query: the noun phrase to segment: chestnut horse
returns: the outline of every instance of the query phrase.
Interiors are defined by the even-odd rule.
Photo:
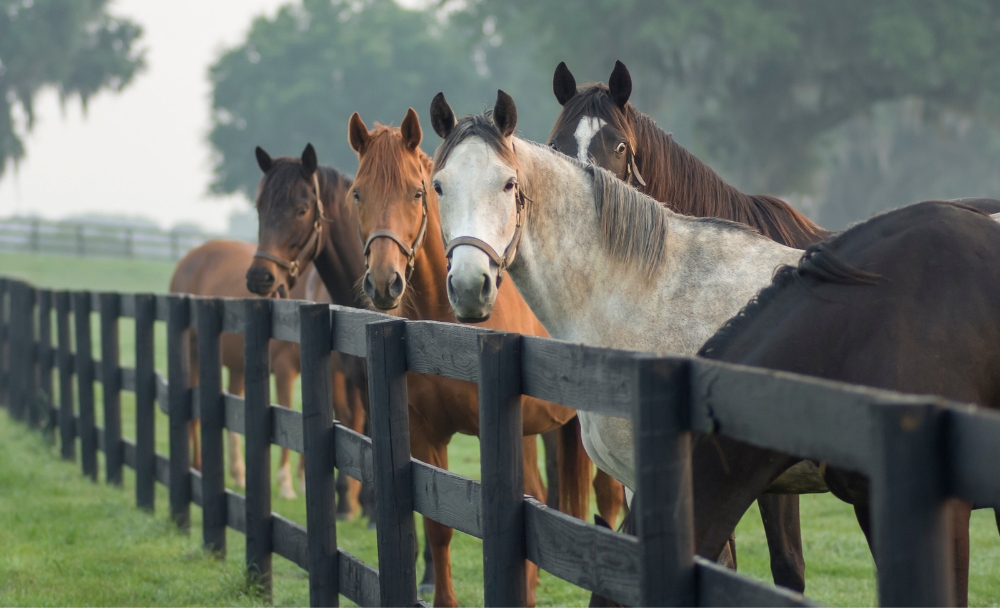
[[[428,188],[433,161],[419,148],[422,132],[416,112],[410,108],[398,129],[380,125],[370,131],[356,112],[349,121],[349,141],[359,157],[359,169],[351,192],[358,209],[358,224],[368,267],[362,283],[363,290],[377,308],[415,320],[457,321],[448,302],[446,282],[447,263],[441,238],[436,193]],[[478,397],[476,384],[452,379],[411,373],[407,376],[410,413],[411,451],[414,457],[447,470],[447,444],[455,433],[479,435]],[[546,495],[538,467],[536,434],[560,428],[575,415],[570,408],[533,399],[523,399],[524,434],[523,447],[525,492],[544,502]],[[569,427],[569,434],[563,442],[561,505],[576,505],[575,516],[584,517],[588,495],[589,461],[569,456],[573,448],[582,457],[584,453],[575,427]],[[547,335],[512,284],[501,285],[492,316],[480,326],[532,335]],[[424,517],[425,532],[433,555],[435,579],[435,605],[458,605],[450,577],[450,545],[452,529]],[[529,564],[529,605],[534,605],[534,588],[537,583],[537,567]]]

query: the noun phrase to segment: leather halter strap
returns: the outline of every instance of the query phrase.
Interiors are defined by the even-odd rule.
[[[253,257],[268,260],[287,270],[291,285],[299,275],[303,267],[314,260],[319,254],[323,247],[322,234],[322,224],[327,221],[324,215],[317,169],[313,174],[313,184],[316,197],[316,217],[309,235],[295,258],[290,261],[258,248],[255,252]]]
[[[504,274],[516,256],[526,220],[527,210],[527,203],[532,201],[520,190],[519,182],[515,182],[516,192],[515,196],[516,204],[516,226],[512,239],[505,249],[502,255],[498,254],[490,244],[478,238],[469,236],[460,236],[453,239],[447,244],[446,255],[450,266],[452,253],[455,248],[463,245],[475,247],[487,255],[498,268],[496,283],[498,289]]]
[[[373,231],[365,241],[359,224],[358,228],[359,238],[362,242],[365,261],[367,267],[370,250],[373,242],[380,238],[388,238],[397,244],[407,259],[406,279],[408,283],[414,270],[416,255],[422,245],[426,234],[428,219],[428,207],[425,181],[423,179],[421,185],[422,217],[418,233],[412,244],[408,244],[404,239],[391,230],[381,229]]]
[[[635,155],[631,145],[627,144],[627,149],[628,157],[626,161],[626,175],[624,179],[625,182],[637,188],[646,186],[646,183],[639,172],[635,159]],[[632,183],[634,180],[638,185]]]

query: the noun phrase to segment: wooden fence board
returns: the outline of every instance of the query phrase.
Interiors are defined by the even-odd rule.
[[[729,569],[696,556],[695,563],[698,592],[698,606],[767,607],[814,606],[818,605],[800,594],[787,589],[756,581]]]
[[[308,546],[309,539],[306,529],[276,513],[272,513],[272,526],[273,552],[291,561],[304,570],[310,573],[310,564]],[[309,579],[312,580],[312,572]]]
[[[228,519],[225,480],[223,432],[225,417],[221,396],[221,374],[220,335],[222,320],[222,304],[219,298],[199,298],[196,304],[199,377],[198,393],[201,411],[202,489],[203,528],[202,533],[205,548],[220,556],[224,556],[226,551],[226,527]]]
[[[200,507],[202,506],[202,490],[203,486],[201,472],[192,468],[189,470],[189,474],[191,493],[192,502]]]
[[[190,341],[187,328],[189,323],[189,304],[186,297],[173,295],[168,297],[167,344],[169,382],[165,382],[161,375],[157,373],[158,402],[169,418],[169,443],[170,475],[176,479],[182,479],[190,469],[190,445],[189,432],[191,415],[190,406],[192,391],[189,387],[190,381]],[[175,524],[187,534],[190,526],[191,487],[189,483],[178,482],[170,485],[170,515]],[[166,384],[166,394],[159,388]]]
[[[224,420],[225,428],[238,434],[245,435],[246,424],[245,423],[245,402],[244,398],[225,392],[222,395],[222,403],[224,410]]]
[[[302,301],[292,300],[276,299],[272,301],[272,319],[271,324],[272,338],[290,342],[299,343],[300,339],[299,316],[299,307]]]
[[[84,475],[90,477],[93,481],[97,481],[97,448],[93,439],[94,435],[93,431],[95,422],[94,401],[94,374],[92,360],[91,326],[90,322],[91,302],[89,292],[73,292],[73,301],[76,359],[77,392],[79,403],[81,462]]]
[[[531,497],[526,497],[526,523],[527,557],[541,568],[571,583],[627,605],[641,605],[640,588],[640,559],[638,541],[633,537],[589,524],[550,508]]]
[[[165,294],[155,295],[155,319],[161,321],[165,322],[169,320],[169,296]]]
[[[395,319],[385,314],[338,306],[331,306],[333,317],[333,329],[331,335],[331,350],[365,358],[367,351],[366,332],[366,327],[368,323]]]
[[[300,412],[278,405],[270,405],[272,435],[271,439],[272,443],[296,452],[300,454],[304,453],[303,425],[302,416]]]
[[[337,423],[334,430],[335,435],[336,467],[348,475],[366,484],[374,484],[375,477],[371,439]]]
[[[9,331],[11,326],[8,305],[11,280],[4,278],[0,278],[0,403],[13,411],[13,405],[9,392],[9,381],[10,377],[9,370],[10,359],[9,354]]]
[[[71,351],[70,334],[70,296],[68,291],[60,291],[55,293],[56,299],[56,310],[58,341],[58,357],[60,396],[59,419],[62,458],[71,461],[75,461],[76,454],[75,445],[75,422],[73,380],[73,355]]]
[[[998,464],[1000,460],[1000,417],[997,413],[975,408],[950,410],[947,426],[950,470],[944,477],[950,481],[950,492],[980,507],[990,506],[996,509],[1000,507],[1000,479],[997,474]]]
[[[137,506],[152,511],[155,506],[155,409],[154,329],[156,310],[156,297],[149,294],[136,295],[135,339],[136,357],[136,489]]]
[[[225,493],[226,503],[227,526],[241,533],[246,534],[247,528],[246,497],[227,489]]]
[[[226,298],[221,298],[223,312],[222,323],[222,331],[232,333],[244,334],[245,306],[245,300]]]
[[[134,470],[136,469],[137,454],[136,451],[136,444],[130,439],[122,437],[123,453],[123,461],[124,465]]]
[[[481,484],[477,481],[460,476],[451,472],[413,459],[412,464],[414,509],[433,520],[477,538],[482,538],[482,509]]]
[[[39,309],[39,395],[50,414],[48,424],[55,426],[57,411],[51,408],[55,403],[53,392],[53,368],[55,361],[52,339],[52,321],[53,295],[51,291],[39,289],[37,297]],[[0,342],[0,351],[3,347]]]
[[[135,298],[135,294],[120,294],[120,316],[125,317],[134,318],[136,309]]]
[[[244,300],[244,322],[245,414],[246,510],[246,563],[248,572],[260,582],[263,596],[270,600],[272,591],[271,457],[272,419],[270,408],[270,362],[269,351],[272,307],[269,299],[253,298]]]
[[[430,321],[416,321],[407,323],[406,334],[407,364],[410,371],[443,376],[477,383],[479,376],[479,364],[476,356],[478,336],[491,330],[455,324]]]
[[[122,485],[121,438],[121,409],[120,402],[121,380],[119,369],[120,360],[119,351],[119,296],[113,293],[98,294],[100,315],[101,347],[101,375],[105,424],[106,476],[107,482],[117,485]]]
[[[379,571],[363,562],[351,554],[341,551],[338,553],[339,585],[341,594],[360,606],[369,607],[381,606],[380,601],[380,592]]]

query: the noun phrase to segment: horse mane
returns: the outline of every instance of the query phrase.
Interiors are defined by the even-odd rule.
[[[830,233],[815,224],[787,203],[771,196],[745,194],[728,184],[716,172],[679,144],[652,119],[629,103],[622,109],[612,100],[607,84],[593,83],[582,86],[578,94],[565,103],[548,140],[569,124],[573,124],[585,115],[603,119],[624,134],[638,167],[646,182],[645,193],[681,214],[702,217],[716,217],[749,225],[768,237],[784,245],[802,247],[828,237]]]
[[[279,157],[274,159],[272,167],[263,177],[258,186],[255,206],[258,212],[266,212],[276,207],[287,205],[291,188],[298,180],[305,179],[302,175],[302,164],[300,159],[291,157]],[[349,176],[343,174],[333,167],[321,166],[317,170],[321,194],[326,204],[331,201],[340,202],[335,200],[350,187],[352,180]]]
[[[837,257],[830,248],[837,240],[851,234],[865,224],[861,223],[842,233],[834,239],[812,245],[805,250],[797,266],[783,265],[776,269],[771,284],[759,292],[734,316],[725,322],[722,326],[698,351],[697,356],[713,359],[719,358],[731,342],[762,313],[770,303],[777,299],[791,284],[806,284],[806,278],[811,277],[819,282],[833,283],[845,285],[874,285],[884,280],[880,275],[857,269]]]

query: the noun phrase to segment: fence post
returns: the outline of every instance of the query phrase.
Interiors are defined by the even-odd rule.
[[[335,441],[330,367],[331,363],[331,311],[327,304],[300,305],[300,347],[302,402],[302,414],[306,484],[307,529],[309,533],[309,571],[310,605],[315,606],[339,606],[339,578],[336,515]]]
[[[497,333],[479,335],[479,411],[482,488],[484,591],[485,606],[525,606],[527,597],[522,438],[523,434],[521,403],[521,335]]]
[[[271,465],[270,451],[272,431],[271,427],[270,396],[269,346],[271,335],[271,301],[263,298],[251,298],[244,301],[245,392],[246,482],[246,562],[248,570],[262,585],[265,597],[270,601],[272,588],[271,571],[272,566]]]
[[[225,557],[226,549],[227,502],[225,483],[223,433],[225,417],[224,406],[221,396],[221,372],[220,335],[222,324],[222,301],[215,298],[196,299],[199,379],[199,398],[201,425],[203,537],[203,543],[206,549],[221,557]]]
[[[97,448],[94,412],[94,370],[92,350],[90,318],[91,306],[90,292],[73,292],[74,327],[76,338],[76,350],[75,357],[79,404],[79,427],[78,431],[81,441],[81,458],[83,474],[91,477],[92,481],[97,481]]]
[[[9,307],[8,303],[11,282],[3,277],[0,281],[0,401],[13,413],[13,408],[10,401],[9,392],[9,336],[10,326]]]
[[[60,392],[59,421],[61,441],[61,453],[63,458],[70,461],[75,461],[76,452],[75,447],[75,438],[77,434],[74,410],[74,393],[72,385],[74,370],[74,359],[70,347],[70,295],[68,291],[60,291],[55,293],[58,340],[58,359]]]
[[[139,508],[151,511],[155,510],[155,411],[156,383],[154,365],[154,327],[156,312],[156,296],[149,294],[136,294],[135,299],[136,401],[136,501]]]
[[[48,290],[39,290],[37,296],[39,307],[39,349],[38,353],[39,367],[39,394],[44,397],[46,408],[46,422],[49,428],[54,428],[56,412],[53,408],[54,401],[53,390],[52,371],[54,364],[52,341],[51,315],[53,299],[53,293]]]
[[[101,376],[103,392],[105,432],[104,437],[104,447],[106,458],[106,482],[122,486],[123,444],[121,440],[121,421],[120,398],[121,385],[119,339],[120,296],[115,293],[101,293],[100,297],[101,337]]]
[[[168,384],[170,511],[172,519],[185,533],[189,533],[191,492],[190,473],[190,449],[188,432],[191,416],[191,395],[189,375],[189,343],[187,329],[189,325],[189,299],[185,296],[171,295],[167,297],[168,303],[167,339],[168,361]]]
[[[682,359],[657,359],[637,357],[633,409],[637,490],[632,508],[635,513],[640,555],[642,606],[687,606],[696,604],[693,532],[694,528],[690,428],[690,362]]]
[[[22,381],[23,401],[23,414],[27,419],[30,426],[35,427],[42,421],[38,404],[37,376],[38,370],[38,344],[36,340],[34,306],[35,308],[35,289],[25,282],[22,286],[23,308],[23,348],[19,355],[23,360],[23,377]]]
[[[948,538],[949,525],[944,478],[943,438],[945,412],[932,404],[906,405],[877,405],[871,407],[874,452],[873,467],[870,478],[872,513],[880,606],[953,605],[953,551]]]
[[[375,484],[377,542],[379,561],[380,606],[411,606],[418,602],[416,582],[416,536],[414,527],[412,481],[406,378],[405,321],[401,319],[369,323],[366,327],[369,402]]]
[[[24,359],[23,355],[24,341],[24,331],[23,308],[24,299],[22,294],[23,286],[20,281],[13,281],[10,285],[9,295],[10,299],[10,339],[9,343],[10,363],[9,389],[10,411],[13,417],[18,420],[24,420],[25,416],[24,389]]]

